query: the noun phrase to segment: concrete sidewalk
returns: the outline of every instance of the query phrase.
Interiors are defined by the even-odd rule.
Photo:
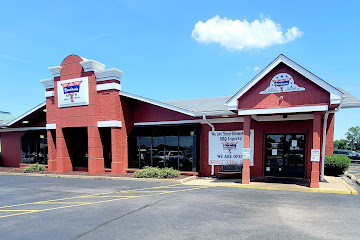
[[[256,189],[279,190],[291,191],[312,192],[328,193],[345,194],[352,194],[357,195],[357,191],[347,184],[341,177],[337,177],[325,176],[325,182],[320,182],[320,188],[309,188],[307,183],[303,180],[296,181],[292,183],[261,182],[256,182],[252,181],[250,184],[246,185],[241,184],[241,179],[218,179],[208,178],[198,179],[184,183],[186,185],[198,185],[224,187],[234,187]]]

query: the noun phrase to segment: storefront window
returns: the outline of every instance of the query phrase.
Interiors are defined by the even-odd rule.
[[[130,168],[142,168],[145,166],[152,166],[161,168],[166,167],[171,167],[183,171],[196,171],[197,167],[196,163],[196,147],[197,137],[200,135],[196,132],[201,128],[194,125],[185,125],[181,126],[162,126],[140,127],[134,127],[131,132],[128,139],[129,165]]]
[[[180,136],[179,139],[179,147],[180,151],[178,151],[182,153],[182,157],[179,160],[179,170],[182,171],[192,171],[193,163],[193,136]]]
[[[138,145],[139,150],[138,155],[139,155],[140,163],[140,168],[142,168],[145,166],[151,166],[151,154],[152,156],[151,150],[152,146],[151,141],[151,137],[140,137],[138,142],[139,146]],[[139,165],[136,166],[139,167]]]
[[[47,164],[48,159],[47,144],[47,135],[46,131],[28,131],[22,136],[21,141],[21,149],[22,163],[31,164],[36,163],[43,164]]]

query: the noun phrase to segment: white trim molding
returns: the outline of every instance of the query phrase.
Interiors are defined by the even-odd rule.
[[[360,108],[360,102],[347,102],[349,103],[341,104],[340,107],[344,109],[349,108]]]
[[[122,71],[115,68],[110,68],[112,69],[108,69],[100,71],[95,71],[96,78],[97,82],[109,80],[116,80],[120,81],[123,73]]]
[[[82,66],[85,72],[94,71],[94,72],[99,71],[103,71],[105,69],[105,65],[99,62],[92,60],[85,60],[79,63],[82,65]]]
[[[117,90],[121,91],[121,85],[118,83],[113,82],[111,83],[97,84],[97,91],[110,90],[114,89]]]
[[[141,126],[160,125],[168,125],[187,124],[199,123],[202,124],[207,124],[205,120],[201,119],[197,119],[193,120],[187,120],[169,121],[149,122],[138,122],[134,123],[134,126]],[[210,123],[215,124],[223,123],[227,123],[244,122],[244,118],[242,117],[238,117],[234,118],[221,118],[207,119]]]
[[[328,105],[315,105],[313,106],[304,106],[292,107],[278,108],[258,109],[239,110],[237,115],[249,115],[274,114],[293,113],[306,112],[310,112],[327,111],[328,109]]]
[[[294,115],[288,115],[285,117],[282,115],[265,116],[251,115],[251,117],[255,120],[259,122],[272,121],[293,121],[306,120],[310,120],[314,119],[313,114],[296,114]]]
[[[274,68],[281,63],[283,63],[293,69],[319,86],[330,93],[330,104],[337,104],[342,102],[343,96],[344,94],[339,90],[326,82],[312,73],[293,61],[282,54],[281,54],[273,61],[258,74],[233,96],[225,103],[232,111],[234,108],[238,109],[238,99],[254,86],[258,82]]]
[[[44,89],[54,88],[54,79],[52,78],[48,78],[50,79],[44,79],[39,81],[43,84],[43,86],[46,88]]]
[[[52,73],[54,77],[59,77],[61,75],[61,71],[62,67],[60,66],[56,66],[52,67],[49,67],[48,70]]]
[[[122,122],[120,121],[114,120],[110,120],[112,121],[98,121],[97,126],[100,127],[117,127],[121,128],[122,126]]]
[[[53,97],[54,95],[54,91],[45,91],[45,97]]]
[[[56,129],[56,124],[46,124],[46,129],[48,130],[52,130]]]
[[[6,128],[0,129],[0,132],[13,132],[24,131],[39,130],[46,130],[46,127],[23,127],[21,128]]]

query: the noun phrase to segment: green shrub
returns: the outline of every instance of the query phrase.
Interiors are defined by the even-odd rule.
[[[350,164],[350,160],[347,156],[341,155],[332,155],[330,156],[325,156],[325,175],[336,176],[338,176],[342,174],[349,168]]]
[[[171,168],[165,168],[161,169],[156,167],[146,167],[136,172],[135,175],[136,178],[172,178],[180,176],[180,172]]]
[[[36,163],[37,164],[33,164],[24,168],[23,171],[25,173],[36,172],[45,171],[46,169],[45,167]]]
[[[151,178],[158,177],[160,169],[156,167],[144,167],[144,168],[136,172],[135,175],[136,178]]]
[[[159,173],[159,177],[162,178],[173,178],[178,177],[180,176],[180,172],[179,171],[172,168],[163,168],[165,169],[161,169]]]

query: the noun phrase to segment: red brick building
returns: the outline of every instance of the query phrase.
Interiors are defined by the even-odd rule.
[[[10,122],[2,123],[0,131],[3,166],[15,166],[37,162],[48,165],[49,170],[61,173],[76,170],[88,170],[90,174],[98,174],[107,171],[115,174],[124,173],[130,169],[138,169],[145,166],[172,167],[181,171],[205,176],[216,175],[221,164],[234,163],[243,163],[243,184],[249,183],[251,177],[278,176],[310,179],[310,187],[317,187],[321,175],[324,156],[332,154],[335,114],[340,108],[360,107],[360,100],[342,90],[334,87],[283,55],[280,55],[233,96],[161,102],[121,91],[121,81],[122,71],[115,69],[106,69],[104,64],[74,55],[70,55],[58,66],[49,68],[54,77],[41,81],[45,87],[46,102]]]

